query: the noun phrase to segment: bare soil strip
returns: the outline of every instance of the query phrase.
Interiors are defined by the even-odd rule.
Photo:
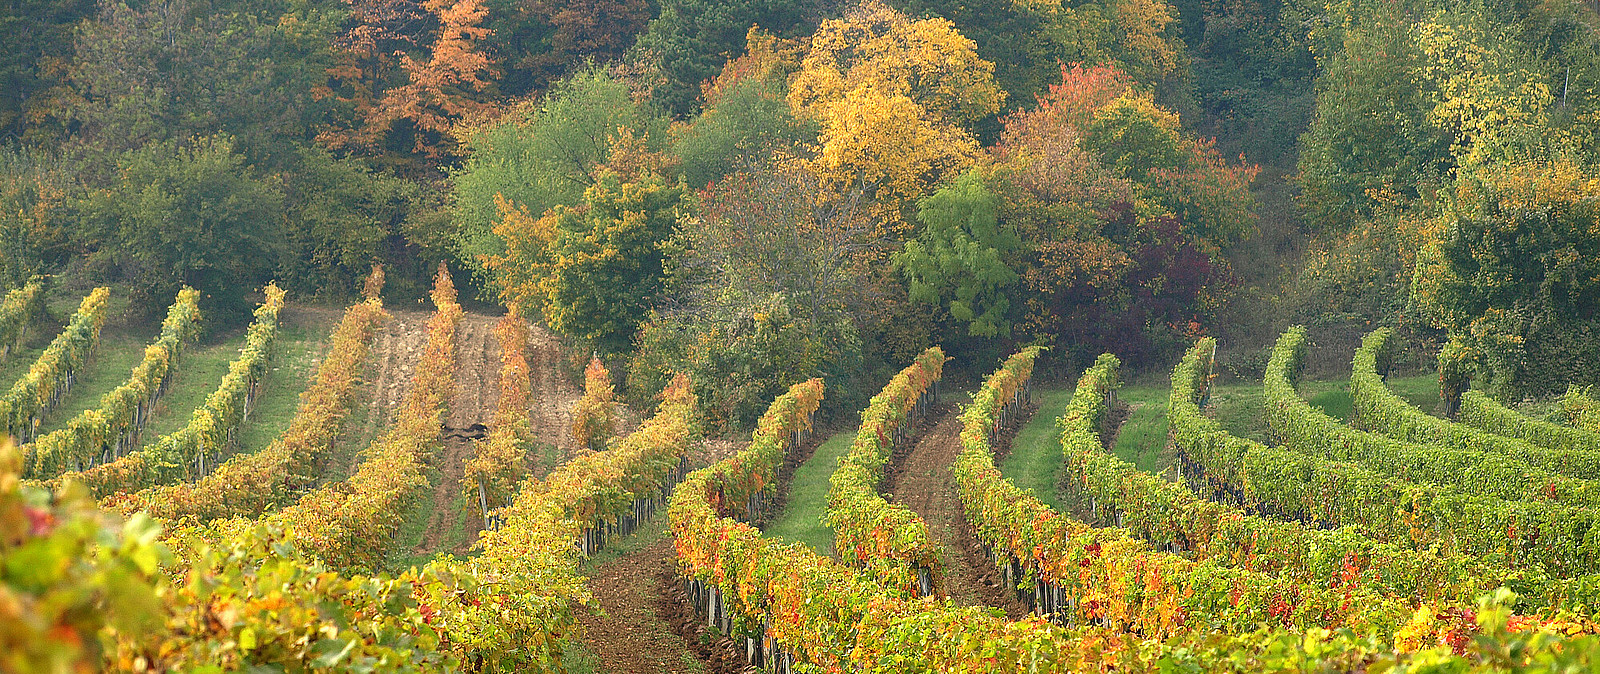
[[[690,609],[677,569],[677,559],[667,522],[666,507],[661,507],[652,521],[644,524],[629,538],[615,542],[616,548],[600,552],[589,570],[589,587],[599,606],[599,611],[580,611],[584,645],[598,658],[603,672],[618,674],[665,672],[744,672],[745,666],[742,647],[706,628]],[[691,465],[708,465],[733,454],[746,443],[710,438],[702,447],[690,453]],[[624,426],[629,416],[618,422]]]
[[[434,457],[433,465],[438,472],[432,491],[432,507],[422,540],[414,553],[438,552],[447,545],[446,537],[454,524],[461,523],[464,529],[452,548],[453,552],[464,553],[476,539],[482,523],[475,517],[465,517],[462,508],[453,507],[462,491],[461,483],[465,461],[475,454],[474,441],[486,436],[498,402],[499,388],[500,346],[492,331],[499,318],[468,313],[462,319],[457,335],[455,390],[448,417],[443,428],[442,450]]]
[[[536,443],[556,447],[560,456],[570,456],[573,448],[570,431],[571,421],[570,408],[582,395],[582,388],[563,375],[560,367],[563,357],[563,351],[559,341],[540,325],[531,325],[528,353],[531,381],[531,399],[530,422]],[[533,447],[525,459],[531,470],[539,476],[547,472],[554,466],[544,465],[537,447]]]
[[[600,662],[602,671],[612,674],[706,672],[706,665],[677,629],[684,616],[663,599],[677,586],[673,540],[659,521],[634,535],[654,538],[640,549],[626,552],[593,567],[588,584],[601,610],[580,612],[579,619],[583,629],[583,642]],[[665,520],[664,510],[657,515],[659,520]]]
[[[949,597],[959,603],[972,606],[985,605],[1001,608],[1013,619],[1023,617],[1028,612],[1003,585],[999,572],[983,555],[967,522],[952,470],[952,463],[961,450],[959,414],[953,410],[939,410],[945,413],[935,426],[916,440],[910,451],[892,471],[887,492],[890,501],[909,507],[927,522],[931,536],[944,552],[943,557],[947,565],[944,591]]]
[[[345,479],[351,473],[361,451],[371,444],[381,431],[391,425],[395,414],[407,391],[418,359],[426,342],[425,326],[430,314],[425,312],[390,310],[391,320],[385,322],[374,340],[368,356],[369,366],[360,398],[367,402],[355,410],[335,446],[335,450],[323,472],[323,483],[330,483]]]

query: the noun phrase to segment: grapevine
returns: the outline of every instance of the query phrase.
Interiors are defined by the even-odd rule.
[[[27,373],[0,398],[0,436],[14,436],[23,441],[33,438],[45,414],[57,404],[73,383],[76,375],[99,345],[100,333],[106,318],[109,289],[101,286],[93,291],[81,301],[78,309],[65,327],[30,367]]]
[[[70,470],[79,472],[120,457],[124,449],[134,443],[156,401],[164,392],[184,346],[198,335],[200,328],[199,292],[186,286],[178,294],[154,342],[146,347],[143,359],[133,369],[128,380],[102,397],[97,408],[87,410],[68,422],[63,428],[36,439],[23,447],[25,475],[38,479],[52,478]]]
[[[195,410],[186,426],[140,449],[82,472],[68,473],[57,479],[80,481],[99,497],[180,481],[191,481],[206,474],[208,465],[233,446],[237,430],[246,419],[258,385],[265,373],[278,330],[280,312],[284,302],[284,292],[270,283],[264,290],[266,299],[256,311],[239,358],[232,362],[219,387]]]
[[[33,279],[23,286],[9,291],[0,300],[0,361],[4,361],[16,348],[20,347],[27,335],[28,327],[43,312],[45,295],[42,281]]]
[[[1480,391],[1468,390],[1463,392],[1459,411],[1459,422],[1484,431],[1522,440],[1530,444],[1552,450],[1600,452],[1600,435],[1587,430],[1557,424],[1532,418],[1502,405]]]
[[[1359,462],[1403,479],[1471,487],[1497,497],[1512,499],[1546,499],[1578,506],[1600,505],[1600,484],[1579,478],[1600,476],[1600,454],[1581,448],[1549,449],[1435,417],[1411,405],[1389,390],[1382,379],[1392,357],[1391,331],[1384,327],[1367,335],[1355,355],[1350,386],[1355,408],[1362,424],[1395,439],[1344,428],[1340,424],[1297,425],[1274,413],[1268,419],[1287,433],[1315,428],[1319,433],[1295,433],[1290,441],[1298,448],[1319,451],[1329,458]],[[1272,410],[1290,410],[1292,406],[1274,405]],[[1304,341],[1303,333],[1284,339]]]
[[[312,384],[301,395],[299,406],[285,433],[260,452],[232,458],[196,482],[164,486],[111,497],[107,505],[127,514],[142,510],[167,521],[190,517],[200,522],[227,517],[255,518],[275,505],[282,505],[294,491],[314,480],[313,471],[339,435],[349,409],[355,399],[361,368],[378,324],[386,318],[381,302],[382,268],[377,266],[368,281],[369,297],[349,307],[334,330]]]
[[[585,393],[573,406],[571,412],[571,432],[575,445],[580,448],[594,450],[602,449],[615,431],[615,410],[614,393],[610,374],[598,357],[593,357],[585,369]]]
[[[1066,624],[1097,624],[1153,636],[1169,637],[1195,627],[1238,633],[1262,624],[1289,627],[1348,627],[1366,633],[1392,635],[1415,611],[1410,604],[1360,586],[1333,588],[1221,565],[1208,559],[1191,560],[1153,550],[1121,528],[1093,528],[1059,513],[1002,477],[993,463],[991,446],[1009,413],[1024,402],[1037,347],[1012,356],[999,371],[990,376],[963,414],[962,449],[955,466],[958,488],[968,519],[981,541],[1003,565],[1020,566],[1034,609]],[[1099,429],[1107,409],[1106,401],[1117,386],[1117,359],[1105,354],[1081,379],[1070,404],[1058,421],[1067,455],[1101,448]]]
[[[309,492],[296,503],[266,518],[273,523],[295,531],[309,551],[337,566],[377,564],[400,522],[401,505],[427,483],[422,464],[438,442],[440,424],[455,387],[455,332],[462,314],[448,271],[441,264],[432,295],[436,310],[426,326],[426,342],[409,390],[398,411],[393,427],[366,450],[364,461],[347,480]],[[222,531],[242,525],[237,521],[217,524]]]
[[[528,410],[531,403],[529,368],[526,355],[528,336],[527,322],[513,310],[494,329],[501,347],[500,392],[491,430],[487,438],[476,443],[474,456],[465,462],[462,485],[478,516],[487,519],[495,509],[509,504],[517,484],[523,479],[527,471],[524,460],[531,434]]]
[[[911,510],[888,502],[876,489],[885,478],[884,471],[895,448],[910,439],[911,425],[931,407],[946,358],[938,347],[932,347],[894,377],[863,411],[860,428],[853,444],[830,479],[825,522],[835,530],[835,546],[842,558],[855,565],[903,565],[914,574],[916,585],[923,594],[936,592],[942,584],[943,567],[937,547],[931,541],[926,523]]]

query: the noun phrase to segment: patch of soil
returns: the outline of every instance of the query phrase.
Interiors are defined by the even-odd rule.
[[[607,674],[624,674],[666,672],[697,672],[710,665],[713,672],[736,671],[717,667],[715,657],[703,663],[697,651],[708,647],[697,642],[693,650],[680,631],[684,620],[694,621],[685,601],[669,601],[675,588],[680,595],[684,592],[676,576],[672,537],[666,535],[640,550],[603,563],[594,569],[587,583],[601,611],[580,611],[579,621],[583,629],[583,642],[597,656]]]
[[[661,571],[654,581],[662,591],[659,596],[658,613],[670,623],[673,629],[685,642],[708,670],[716,674],[742,674],[759,671],[747,664],[744,649],[732,640],[707,626],[704,619],[691,608],[688,595],[682,579],[670,567]]]
[[[1103,446],[1109,451],[1115,447],[1118,438],[1125,422],[1132,416],[1133,412],[1144,407],[1145,403],[1137,403],[1131,404],[1118,400],[1110,408],[1104,418],[1100,434]]]
[[[457,332],[456,352],[455,390],[443,431],[443,449],[432,461],[439,474],[432,495],[432,508],[423,538],[415,552],[421,553],[437,551],[444,546],[444,538],[454,521],[461,519],[461,512],[450,506],[460,493],[465,461],[475,454],[474,439],[485,436],[498,402],[500,347],[492,332],[499,318],[467,313],[462,319]],[[476,539],[482,523],[476,518],[465,518],[465,534],[455,548],[454,552],[465,552]]]
[[[943,557],[947,565],[944,592],[957,602],[971,606],[986,605],[1001,608],[1013,619],[1026,615],[1027,611],[1003,585],[998,569],[983,554],[968,523],[958,494],[952,463],[961,450],[960,438],[961,424],[958,413],[946,412],[937,424],[919,439],[891,473],[887,494],[890,501],[906,506],[923,518],[935,543],[945,550]]]
[[[391,319],[385,322],[372,342],[368,357],[369,364],[360,396],[365,402],[364,423],[346,425],[323,472],[323,482],[337,482],[351,474],[360,451],[366,448],[381,430],[388,427],[407,393],[414,369],[426,343],[426,323],[431,314],[418,311],[389,310]]]
[[[536,443],[558,447],[560,456],[570,456],[573,449],[570,431],[571,421],[570,408],[582,395],[582,388],[562,374],[563,350],[558,340],[540,325],[531,324],[528,348],[528,357],[531,380],[531,399],[530,422]],[[548,472],[554,466],[544,465],[538,451],[534,447],[524,459],[536,475]]]

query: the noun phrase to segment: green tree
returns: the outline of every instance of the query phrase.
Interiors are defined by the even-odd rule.
[[[506,217],[495,230],[506,242],[505,252],[484,258],[502,292],[502,298],[530,315],[540,315],[559,333],[581,339],[608,355],[626,353],[639,324],[645,321],[663,289],[665,245],[676,223],[684,190],[651,173],[634,182],[626,182],[616,173],[605,169],[585,192],[581,205],[557,205],[540,218]]]
[[[787,101],[787,78],[799,65],[799,51],[766,34],[753,30],[747,37],[747,53],[727,64],[718,78],[706,87],[705,108],[688,123],[675,130],[672,149],[680,161],[680,169],[691,187],[706,186],[737,170],[752,166],[774,151],[791,150],[817,138],[818,128],[813,121],[796,118]]]
[[[661,0],[659,11],[634,46],[639,55],[658,64],[663,77],[654,91],[654,99],[673,115],[682,116],[692,112],[699,101],[701,84],[715,77],[727,61],[735,57],[749,30],[755,25],[784,37],[794,37],[809,34],[822,10],[822,3],[817,0],[786,2],[775,0]]]
[[[1015,2],[1008,0],[899,0],[890,4],[912,16],[939,16],[952,22],[962,35],[975,41],[979,56],[995,64],[995,82],[1008,93],[1006,101],[1014,106],[1029,107],[1057,81],[1062,63],[1109,66],[1131,74],[1137,81],[1177,98],[1187,76],[1187,55],[1175,21],[1177,13],[1166,0],[1103,0],[1099,2],[1062,2],[1058,0]],[[985,135],[999,130],[995,119],[985,119],[978,129]]]
[[[1411,200],[1430,188],[1440,185],[1451,165],[1450,137],[1428,119],[1431,93],[1421,74],[1425,59],[1412,40],[1408,22],[1399,11],[1386,11],[1346,31],[1341,49],[1327,61],[1317,82],[1318,100],[1310,127],[1301,139],[1300,172],[1301,206],[1314,230],[1343,231],[1370,214],[1378,204],[1374,196],[1387,194]]]
[[[1083,140],[1086,148],[1098,154],[1105,165],[1113,169],[1122,177],[1139,182],[1148,182],[1154,171],[1177,168],[1181,159],[1179,120],[1176,115],[1158,107],[1147,98],[1124,95],[1095,112],[1093,119],[1086,128]]]
[[[392,243],[402,236],[402,221],[419,200],[417,185],[373,170],[357,158],[339,158],[318,147],[303,147],[285,182],[284,253],[277,269],[282,283],[302,297],[323,293],[347,298],[359,291],[373,261],[386,261],[391,270],[398,266],[386,258]]]
[[[242,297],[268,278],[281,252],[284,195],[274,183],[257,178],[227,136],[210,136],[183,142],[159,141],[125,154],[117,161],[118,179],[108,188],[91,193],[84,209],[98,236],[98,256],[123,267],[136,281],[138,294],[146,298],[164,297],[186,284],[204,293],[209,315],[237,314],[250,306]],[[160,306],[165,303],[152,299],[148,306]]]
[[[73,216],[72,201],[77,195],[76,166],[42,151],[33,151],[17,148],[0,148],[0,289],[18,286],[49,265],[60,262],[70,255],[69,225]]]
[[[524,103],[497,122],[467,131],[465,142],[471,156],[450,176],[456,208],[457,247],[462,260],[474,269],[481,265],[480,256],[502,252],[504,243],[492,232],[501,215],[499,199],[537,215],[557,205],[576,206],[584,197],[585,190],[596,183],[595,170],[608,159],[612,143],[619,133],[640,135],[655,143],[665,136],[666,120],[648,103],[635,100],[626,82],[612,77],[599,67],[588,66],[555,85],[541,101]]]
[[[74,25],[95,11],[95,3],[90,0],[19,0],[0,6],[0,45],[6,46],[0,53],[0,135],[46,142],[57,141],[65,129],[60,128],[62,95],[67,89],[65,64],[71,60]]]
[[[1420,250],[1412,284],[1412,296],[1423,316],[1435,326],[1448,331],[1461,358],[1476,363],[1481,386],[1507,397],[1555,393],[1571,383],[1596,383],[1600,365],[1600,331],[1593,318],[1600,314],[1600,230],[1600,208],[1593,196],[1600,191],[1600,174],[1565,155],[1555,158],[1508,162],[1466,173],[1433,230],[1437,235]]]
[[[566,74],[573,64],[589,59],[604,62],[621,57],[632,45],[651,19],[653,6],[643,0],[490,0],[485,3],[490,11],[486,26],[492,31],[485,43],[496,56],[504,72],[499,91],[506,96],[521,97],[540,93]]]
[[[76,95],[71,111],[78,141],[90,147],[113,152],[143,147],[146,143],[225,133],[250,161],[280,165],[292,162],[298,142],[307,138],[322,106],[312,97],[314,85],[325,80],[333,37],[344,12],[338,5],[318,3],[233,4],[195,0],[175,0],[159,3],[102,3],[95,19],[82,23],[77,32],[76,55],[69,71]]]
[[[640,333],[629,366],[629,392],[636,401],[649,400],[676,372],[688,372],[713,423],[738,427],[752,422],[772,398],[791,384],[814,377],[824,377],[841,411],[851,400],[863,363],[862,319],[883,295],[866,272],[859,255],[870,247],[871,222],[860,192],[838,192],[792,162],[767,160],[728,176],[695,195],[695,209],[685,217],[672,243],[667,296]]]
[[[910,241],[893,258],[894,264],[906,278],[910,287],[909,296],[914,301],[942,306],[956,320],[967,325],[969,334],[982,337],[1009,336],[1011,331],[1009,290],[1020,278],[1006,261],[1021,246],[1018,237],[999,222],[997,198],[976,171],[969,171],[921,202],[918,214],[923,228],[917,239]]]

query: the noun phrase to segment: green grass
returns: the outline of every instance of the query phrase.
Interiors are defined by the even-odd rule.
[[[360,376],[362,383],[356,392],[355,400],[344,420],[340,434],[331,445],[319,476],[319,486],[338,482],[348,478],[359,464],[361,453],[383,434],[392,420],[388,418],[388,411],[375,403],[376,387],[379,371],[377,353],[375,347],[368,355]]]
[[[797,469],[791,481],[787,504],[783,513],[764,531],[767,537],[806,544],[821,555],[834,556],[833,531],[822,522],[830,476],[838,466],[838,460],[849,450],[857,433],[854,428],[833,435],[820,445],[809,459]]]
[[[1387,385],[1391,391],[1411,404],[1430,414],[1438,414],[1442,403],[1439,393],[1439,380],[1436,373],[1425,373],[1404,377],[1392,377],[1387,380]]]
[[[100,344],[74,385],[61,402],[46,418],[40,429],[39,436],[64,427],[67,422],[86,410],[98,408],[102,397],[128,380],[134,367],[143,360],[145,347],[155,334],[154,328],[128,328],[107,326],[102,332]]]
[[[1267,444],[1271,444],[1271,435],[1263,404],[1263,388],[1261,382],[1234,382],[1213,386],[1210,402],[1213,416],[1226,431],[1235,436]],[[1309,380],[1301,383],[1300,391],[1310,404],[1342,422],[1348,423],[1352,413],[1352,404],[1346,380]]]
[[[307,313],[303,320],[286,307],[284,323],[280,327],[278,340],[268,369],[252,407],[250,420],[241,427],[235,452],[246,454],[264,449],[284,432],[298,409],[300,393],[309,385],[335,323],[336,315]]]
[[[22,347],[14,351],[0,363],[0,390],[7,390],[22,377],[64,327],[77,308],[83,297],[68,297],[59,292],[47,295],[45,315],[39,318],[30,326]],[[126,309],[128,302],[113,293],[108,306],[108,311],[120,311]]]
[[[384,566],[387,570],[396,571],[424,565],[436,555],[432,552],[416,552],[416,548],[421,545],[426,535],[426,528],[430,518],[432,509],[432,487],[440,478],[440,473],[431,466],[424,469],[428,484],[418,490],[404,507],[403,519],[399,528],[395,533]]]
[[[35,345],[35,340],[29,339],[22,348],[13,351],[0,365],[0,391],[7,391],[24,375],[43,352],[45,346],[48,342],[48,337],[45,342]]]
[[[187,345],[176,361],[167,393],[160,398],[140,437],[147,443],[183,428],[190,421],[192,414],[220,384],[223,376],[228,372],[230,363],[237,358],[244,343],[245,335],[243,331],[233,331],[229,334]]]
[[[1001,462],[1000,469],[1003,476],[1022,489],[1031,489],[1040,500],[1058,510],[1064,509],[1059,492],[1063,459],[1058,430],[1055,421],[1070,401],[1073,393],[1072,389],[1035,390],[1035,398],[1039,405],[1037,412],[1016,434],[1011,444],[1010,454]]]
[[[1130,413],[1121,428],[1112,450],[1115,455],[1144,471],[1157,472],[1164,467],[1167,438],[1167,422],[1165,416],[1170,390],[1164,381],[1158,384],[1125,386],[1117,392],[1117,398],[1130,407]]]

